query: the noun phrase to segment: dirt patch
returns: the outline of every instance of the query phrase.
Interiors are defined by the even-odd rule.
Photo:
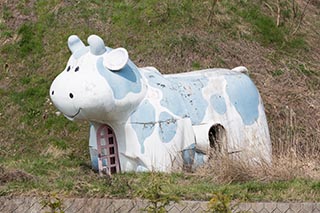
[[[6,171],[3,167],[0,166],[0,184],[2,184],[14,181],[29,181],[34,179],[34,176],[31,175],[21,170]]]
[[[23,4],[22,1],[16,0],[4,0],[0,5],[5,14],[4,17],[6,25],[11,29],[15,30],[19,28],[23,23],[30,21],[34,22],[38,19],[35,13],[35,9],[34,9],[36,1],[34,0],[26,1],[25,0]]]

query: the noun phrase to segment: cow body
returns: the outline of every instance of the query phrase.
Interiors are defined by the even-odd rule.
[[[112,129],[116,137],[120,162],[121,171],[163,171],[167,172],[183,168],[193,168],[204,163],[210,151],[218,145],[223,147],[226,152],[233,153],[253,161],[265,160],[270,163],[271,157],[271,147],[267,123],[261,98],[257,89],[248,76],[236,70],[218,69],[210,69],[178,74],[163,75],[153,67],[137,68],[127,57],[126,51],[122,49],[113,50],[104,46],[103,41],[98,36],[90,36],[88,40],[89,47],[84,45],[76,36],[71,36],[68,42],[72,55],[65,70],[55,79],[50,89],[51,98],[56,107],[69,119],[87,120],[91,123],[89,144],[93,168],[98,169],[97,134],[102,125],[107,125]]]

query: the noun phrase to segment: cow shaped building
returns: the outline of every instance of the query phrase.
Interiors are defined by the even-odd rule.
[[[68,38],[68,46],[72,53],[65,69],[53,82],[50,89],[50,96],[54,105],[70,120],[86,120],[90,122],[90,131],[89,144],[92,165],[94,169],[111,173],[130,171],[160,171],[169,172],[184,168],[191,169],[205,163],[211,150],[219,148],[227,153],[236,155],[251,161],[271,161],[271,145],[267,123],[262,100],[256,87],[246,73],[246,68],[240,67],[231,70],[227,69],[209,69],[178,74],[163,75],[153,67],[138,68],[128,57],[128,52],[123,48],[113,49],[106,47],[102,39],[95,35],[89,35],[87,47],[77,36],[73,35]]]

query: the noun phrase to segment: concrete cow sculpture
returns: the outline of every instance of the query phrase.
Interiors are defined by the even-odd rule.
[[[77,36],[73,35],[68,38],[68,46],[72,53],[65,69],[53,82],[50,89],[50,97],[55,106],[70,120],[86,120],[90,122],[90,134],[89,143],[91,159],[93,168],[100,171],[105,169],[109,174],[122,171],[162,171],[169,172],[179,168],[186,168],[191,169],[205,162],[210,150],[219,148],[229,153],[254,161],[265,160],[271,162],[271,146],[266,118],[261,98],[256,87],[245,72],[245,67],[238,67],[232,70],[224,69],[210,69],[178,74],[163,75],[153,67],[139,68],[129,59],[127,51],[122,48],[112,49],[105,46],[103,40],[94,34],[89,37],[87,47]]]

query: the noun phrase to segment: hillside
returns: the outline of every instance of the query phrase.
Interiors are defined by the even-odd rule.
[[[63,70],[70,55],[67,45],[67,37],[76,33],[84,42],[90,34],[96,34],[103,38],[108,47],[126,47],[131,58],[138,66],[155,66],[163,73],[176,73],[215,67],[231,68],[242,65],[247,67],[263,98],[267,115],[275,155],[290,152],[297,156],[319,156],[320,146],[320,0],[281,0],[279,6],[276,0],[258,1],[251,0],[217,1],[168,0],[164,1],[147,0],[107,1],[98,0],[92,1],[79,0],[75,1],[53,0],[46,1],[28,0],[24,1],[12,0],[5,0],[0,3],[1,16],[0,21],[0,170],[4,170],[5,178],[0,179],[0,195],[51,191],[49,187],[75,195],[91,195],[96,189],[103,195],[108,189],[97,189],[85,180],[90,179],[99,182],[98,177],[88,169],[89,160],[88,145],[88,123],[74,123],[57,114],[49,99],[49,87],[54,78]],[[311,168],[319,172],[320,167]],[[17,169],[18,173],[11,173]]]

